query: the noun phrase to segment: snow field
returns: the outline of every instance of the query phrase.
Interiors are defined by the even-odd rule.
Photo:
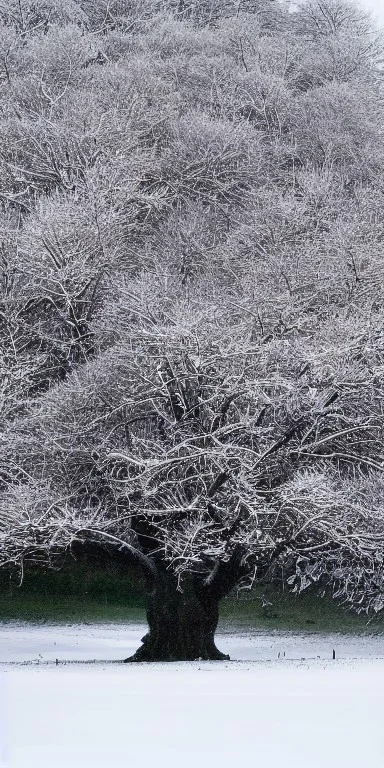
[[[134,653],[147,629],[146,624],[129,624],[37,625],[11,623],[0,626],[0,662],[24,662],[77,660],[120,660]],[[256,631],[252,632],[234,632],[217,635],[217,647],[230,655],[231,659],[242,661],[267,661],[281,659],[332,659],[332,653],[335,649],[337,659],[384,658],[384,635],[376,635],[366,636],[334,634],[322,634],[307,632]]]
[[[350,664],[313,663],[263,664],[192,663],[172,665],[80,666],[11,668],[2,674],[1,686],[5,719],[2,726],[3,764],[9,768],[147,768],[154,765],[160,768],[195,768],[247,766],[278,768],[383,768],[384,764],[384,740],[382,728],[382,715],[384,700],[384,661]]]
[[[4,625],[0,632],[0,768],[160,768],[300,768],[384,768],[384,737],[381,730],[384,699],[384,645],[382,636],[364,638],[335,635],[264,633],[220,635],[217,646],[243,661],[233,662],[133,665],[107,664],[101,660],[118,660],[134,651],[146,629],[140,625],[36,626]],[[80,662],[55,666],[55,659]],[[330,661],[333,647],[342,661]],[[98,664],[82,663],[97,658]],[[24,661],[35,662],[21,667]]]

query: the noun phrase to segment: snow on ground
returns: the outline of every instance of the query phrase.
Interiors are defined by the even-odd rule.
[[[145,628],[138,626],[24,627],[7,625],[0,628],[0,660],[7,663],[0,664],[0,765],[9,768],[199,768],[255,767],[274,768],[384,768],[384,740],[382,734],[382,716],[384,701],[384,657],[382,639],[288,634],[283,633],[222,636],[217,644],[235,657],[250,661],[232,662],[136,665],[105,664],[40,664],[25,666],[8,662],[43,657],[43,661],[56,658],[79,659],[119,659],[136,648]],[[350,658],[346,661],[329,661],[329,650],[338,640],[339,654]],[[287,661],[287,654],[296,657],[306,656],[307,661]],[[328,660],[316,659],[323,649]],[[286,649],[286,657],[277,661],[277,655]]]
[[[44,661],[85,660],[93,659],[102,660],[119,660],[131,655],[140,645],[140,640],[147,631],[146,625],[140,624],[124,625],[120,624],[46,625],[15,624],[0,625],[0,662]],[[292,659],[312,658],[331,659],[334,649],[338,659],[347,658],[384,658],[384,635],[354,636],[340,634],[296,633],[277,631],[257,631],[245,633],[218,634],[216,642],[219,649],[231,655],[231,659],[243,661],[263,661],[281,658]]]
[[[115,667],[97,666],[40,667],[14,668],[3,673],[1,683],[6,721],[2,730],[4,765],[8,768],[148,768],[199,768],[247,766],[267,766],[273,768],[382,768],[384,764],[382,717],[384,698],[384,662],[355,662],[353,666],[318,664],[305,665],[288,663],[279,665],[214,664],[140,665]]]

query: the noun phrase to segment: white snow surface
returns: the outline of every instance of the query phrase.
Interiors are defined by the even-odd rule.
[[[384,768],[384,741],[382,723],[384,699],[384,643],[382,637],[352,637],[339,635],[289,634],[281,632],[218,636],[218,648],[229,651],[236,662],[198,662],[170,664],[109,664],[106,660],[121,659],[135,650],[146,628],[139,625],[34,626],[4,625],[0,629],[0,725],[0,768],[222,768],[252,767],[273,768]],[[78,664],[54,664],[56,660],[78,660]],[[336,661],[329,660],[335,647]],[[98,658],[96,665],[83,663]],[[22,661],[38,662],[23,666]]]
[[[141,644],[141,639],[147,631],[147,625],[138,623],[127,624],[35,625],[18,623],[0,624],[0,662],[39,662],[58,661],[121,660],[132,654]],[[285,658],[286,660],[317,659],[330,660],[334,649],[337,659],[384,658],[384,634],[374,634],[366,636],[337,633],[331,634],[285,632],[277,631],[229,632],[216,635],[216,643],[219,649],[230,655],[231,659],[239,661],[271,661]]]

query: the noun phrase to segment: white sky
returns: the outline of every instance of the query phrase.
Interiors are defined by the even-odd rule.
[[[379,22],[384,29],[384,0],[359,0],[360,3],[365,9],[370,10]]]

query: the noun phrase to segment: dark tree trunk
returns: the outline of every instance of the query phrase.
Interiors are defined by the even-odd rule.
[[[153,590],[148,597],[147,615],[149,632],[142,640],[142,645],[133,656],[124,661],[131,662],[178,661],[189,660],[221,660],[230,658],[216,648],[214,638],[219,616],[219,596],[214,590],[202,586],[192,579],[183,584],[183,592],[177,591],[177,582],[169,572],[160,572],[155,582]]]
[[[147,615],[149,631],[142,641],[143,645],[125,662],[177,661],[203,659],[202,660],[228,660],[229,656],[222,653],[216,648],[214,639],[219,617],[219,601],[226,596],[246,573],[242,561],[244,553],[242,547],[237,546],[229,559],[212,565],[211,573],[200,577],[191,575],[183,580],[182,591],[177,588],[177,580],[170,570],[166,569],[164,563],[153,560],[141,550],[135,550],[131,545],[120,543],[117,548],[113,539],[106,534],[100,534],[100,540],[89,538],[95,532],[84,529],[78,533],[83,537],[72,543],[70,552],[76,556],[84,555],[93,559],[105,558],[106,554],[111,557],[113,562],[120,562],[124,565],[137,561],[146,577],[148,585],[148,599]]]

